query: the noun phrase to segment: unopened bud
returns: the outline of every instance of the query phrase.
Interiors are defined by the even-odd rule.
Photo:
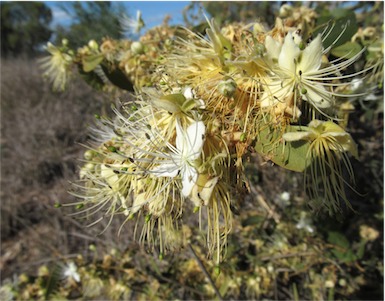
[[[221,269],[219,265],[216,265],[214,268],[214,272],[216,276],[219,276],[221,272]]]
[[[237,84],[236,83],[232,78],[228,78],[228,79],[220,81],[218,85],[218,91],[223,95],[226,97],[230,98],[231,97],[235,94],[237,88]]]
[[[138,54],[143,54],[144,52],[144,45],[140,42],[136,41],[131,44],[131,51],[134,53],[132,54],[140,55]]]
[[[368,38],[372,38],[376,33],[376,29],[373,27],[368,27],[364,29],[363,32],[364,37]]]
[[[282,5],[279,11],[279,17],[284,18],[291,16],[293,12],[293,7],[287,4],[283,4],[285,5]]]
[[[84,154],[84,158],[87,160],[91,160],[94,156],[94,151],[90,150],[87,150]]]
[[[93,50],[97,50],[98,49],[98,45],[96,41],[95,40],[91,40],[88,42],[88,46]]]
[[[145,216],[145,223],[148,223],[151,219],[151,214],[149,214]]]

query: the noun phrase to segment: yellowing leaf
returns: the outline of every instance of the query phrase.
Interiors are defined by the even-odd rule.
[[[82,58],[83,71],[85,72],[89,72],[93,70],[102,62],[104,58],[103,54],[93,54],[95,55],[86,56]]]

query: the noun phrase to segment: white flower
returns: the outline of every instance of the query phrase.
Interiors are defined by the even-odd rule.
[[[347,85],[344,83],[340,83],[338,80],[352,78],[368,70],[364,70],[353,74],[345,75],[341,75],[341,71],[345,69],[356,61],[363,51],[362,50],[350,59],[346,60],[338,59],[329,63],[327,66],[322,66],[322,57],[328,49],[324,50],[322,44],[322,38],[320,34],[310,43],[304,48],[304,44],[296,33],[289,32],[286,36],[282,45],[270,37],[266,38],[265,45],[270,62],[273,76],[266,82],[265,91],[262,96],[261,101],[261,107],[265,108],[277,105],[279,103],[285,103],[289,106],[296,105],[296,101],[302,99],[308,102],[319,111],[332,107],[336,96],[343,97],[351,97],[355,95],[340,94],[335,91],[337,87]]]
[[[130,33],[139,34],[141,30],[145,25],[144,20],[143,22],[141,11],[138,10],[137,12],[136,19],[134,20],[125,15],[125,14],[121,17],[120,22],[122,28],[125,33],[128,32],[126,33],[132,34]]]
[[[189,101],[194,100],[196,104],[196,107],[200,109],[205,109],[205,104],[203,100],[201,99],[197,99],[197,98],[193,89],[192,88],[187,86],[187,87],[184,88],[183,93],[183,94],[187,101]]]
[[[41,68],[45,70],[44,75],[46,77],[51,81],[53,85],[53,89],[56,91],[64,91],[70,78],[71,74],[71,67],[73,63],[73,59],[71,55],[66,52],[61,50],[64,47],[58,48],[48,41],[46,48],[46,50],[50,55],[39,60],[41,65]]]
[[[184,131],[178,119],[176,125],[176,148],[170,145],[169,148],[171,151],[170,158],[161,162],[160,165],[152,169],[153,174],[158,177],[171,177],[173,178],[180,175],[182,179],[182,195],[185,197],[189,196],[198,178],[198,173],[194,163],[199,157],[201,153],[204,140],[205,126],[202,121],[194,122]]]
[[[305,212],[301,212],[300,219],[298,223],[296,224],[296,228],[299,229],[303,229],[310,233],[312,233],[314,232],[314,228],[311,225],[311,220],[307,217]]]
[[[296,91],[297,96],[301,93],[302,98],[310,103],[317,108],[327,108],[331,106],[333,102],[333,98],[330,92],[325,89],[324,85],[321,81],[322,69],[320,70],[323,52],[321,35],[319,35],[302,51],[296,42],[292,33],[288,33],[286,36],[278,57],[278,65],[279,69],[274,72],[278,75],[269,83],[265,92],[262,97],[261,106],[268,107],[279,102],[284,102],[286,98],[290,95],[292,91]],[[266,44],[267,50],[276,44],[271,39],[267,39]],[[272,56],[276,58],[278,46]]]
[[[280,196],[281,200],[285,201],[286,202],[290,201],[290,193],[285,191],[286,192],[283,192]]]
[[[311,142],[315,140],[324,141],[329,141],[328,148],[335,151],[346,151],[351,153],[354,157],[358,158],[357,146],[349,133],[345,132],[345,130],[335,123],[331,121],[322,121],[314,119],[309,123],[307,128],[304,127],[305,131],[289,132],[284,133],[282,137],[286,142],[290,142],[302,140],[306,140]]]
[[[77,268],[75,264],[72,262],[70,262],[66,267],[63,274],[65,277],[74,279],[76,282],[80,282],[80,276],[77,272]]]

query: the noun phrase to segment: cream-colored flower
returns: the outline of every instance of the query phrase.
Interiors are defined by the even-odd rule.
[[[329,108],[334,104],[333,94],[327,91],[322,81],[323,77],[321,66],[323,52],[321,35],[319,35],[302,51],[299,45],[295,42],[293,33],[288,33],[285,38],[284,42],[278,56],[278,70],[275,70],[275,75],[267,86],[261,100],[261,107],[269,107],[285,100],[294,90],[295,96],[295,102],[299,96],[310,103],[315,107],[319,109]],[[276,49],[272,53],[273,58],[276,58],[278,46],[269,38],[266,43],[267,50],[272,49]]]
[[[308,125],[306,131],[290,132],[283,134],[283,139],[288,142],[296,141],[301,140],[313,141],[318,139],[320,140],[331,141],[328,144],[329,148],[334,151],[345,152],[350,152],[354,157],[358,157],[357,147],[355,143],[350,134],[345,131],[340,126],[335,123],[331,121],[327,121],[313,120]]]
[[[145,24],[142,18],[142,14],[141,11],[138,10],[136,15],[136,19],[132,19],[125,15],[122,16],[120,20],[120,23],[123,30],[126,33],[132,34],[130,33],[139,34],[141,30],[145,25]]]
[[[331,121],[312,120],[307,127],[303,127],[303,131],[293,132],[288,132],[283,135],[283,139],[288,142],[292,142],[300,140],[309,141],[309,148],[307,152],[305,160],[309,160],[310,163],[309,170],[305,170],[305,188],[315,209],[323,203],[331,213],[340,210],[339,201],[343,199],[346,205],[350,206],[345,190],[345,186],[347,182],[343,177],[342,164],[345,166],[347,172],[350,176],[351,181],[354,182],[354,176],[352,166],[349,161],[347,151],[356,157],[358,156],[356,144],[348,133],[338,125]],[[307,176],[309,171],[310,177]]]
[[[264,92],[261,98],[261,108],[267,108],[276,106],[283,103],[292,108],[299,105],[302,100],[306,101],[311,104],[313,108],[322,113],[327,109],[333,107],[335,102],[335,97],[351,97],[355,95],[346,95],[335,92],[337,87],[347,85],[339,81],[343,79],[353,78],[364,71],[348,75],[341,75],[341,71],[345,69],[357,60],[362,51],[351,58],[347,60],[339,60],[333,61],[327,64],[323,63],[323,55],[327,52],[323,48],[321,35],[319,35],[311,42],[306,46],[297,33],[298,32],[289,32],[286,36],[282,45],[277,41],[270,37],[266,37],[265,44],[268,59],[272,74],[271,78],[266,80]]]
[[[176,125],[176,148],[169,144],[170,154],[170,158],[162,161],[158,166],[154,167],[151,171],[156,177],[169,177],[174,178],[180,174],[182,181],[182,195],[185,197],[189,196],[198,178],[198,172],[195,165],[195,161],[200,157],[204,141],[205,127],[204,123],[202,121],[194,122],[184,131],[178,119]]]
[[[70,70],[73,60],[72,56],[56,47],[52,43],[48,42],[46,49],[51,55],[40,60],[41,66],[45,70],[44,75],[51,81],[53,85],[53,89],[56,91],[63,91],[65,88],[69,78],[70,74]]]
[[[63,272],[63,276],[67,278],[75,280],[76,282],[80,282],[80,275],[78,274],[76,265],[72,262],[70,262],[65,268]]]

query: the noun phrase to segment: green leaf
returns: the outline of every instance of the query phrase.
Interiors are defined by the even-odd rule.
[[[262,223],[265,219],[264,217],[255,215],[256,216],[251,216],[246,219],[243,222],[242,220],[242,225],[243,227],[253,225],[257,225]]]
[[[303,172],[310,164],[310,160],[306,159],[310,144],[308,141],[304,141],[284,142],[280,134],[269,126],[266,126],[260,130],[255,146],[256,151],[269,159],[276,164],[286,169],[298,172]],[[288,126],[287,132],[303,131],[306,127],[292,126]]]
[[[331,231],[329,232],[328,233],[328,242],[335,245],[345,249],[348,249],[350,246],[350,244],[347,238],[342,234],[339,232]]]
[[[366,241],[364,240],[362,240],[359,245],[357,252],[357,254],[356,254],[358,259],[362,259],[364,255],[365,251]]]
[[[110,82],[119,88],[125,90],[133,92],[134,91],[132,82],[128,79],[124,73],[118,68],[113,68],[115,69],[111,70],[103,64],[101,66],[103,71]]]
[[[61,279],[62,274],[62,270],[59,265],[55,265],[51,271],[48,278],[46,283],[45,284],[45,300],[49,300],[50,295],[55,292],[58,288],[60,279]]]
[[[323,43],[324,48],[327,48],[333,44],[332,48],[335,48],[351,40],[352,36],[357,32],[358,28],[356,17],[354,12],[347,9],[337,8],[325,14],[318,19],[317,25],[319,28],[313,34],[314,37],[321,33],[325,30],[324,36]]]
[[[89,72],[93,70],[102,62],[104,58],[103,54],[95,54],[87,56],[86,56],[82,58],[83,71],[85,72]]]
[[[229,288],[229,281],[227,278],[226,281],[224,281],[219,289],[220,294],[223,296],[225,296]]]
[[[179,106],[181,106],[185,103],[186,99],[183,94],[179,93],[173,93],[175,94],[170,94],[162,96],[162,99],[164,99],[176,104]]]
[[[344,44],[332,49],[331,53],[333,56],[340,57],[348,58],[348,59],[353,57],[362,50],[362,48],[360,44],[353,42],[348,42]]]

